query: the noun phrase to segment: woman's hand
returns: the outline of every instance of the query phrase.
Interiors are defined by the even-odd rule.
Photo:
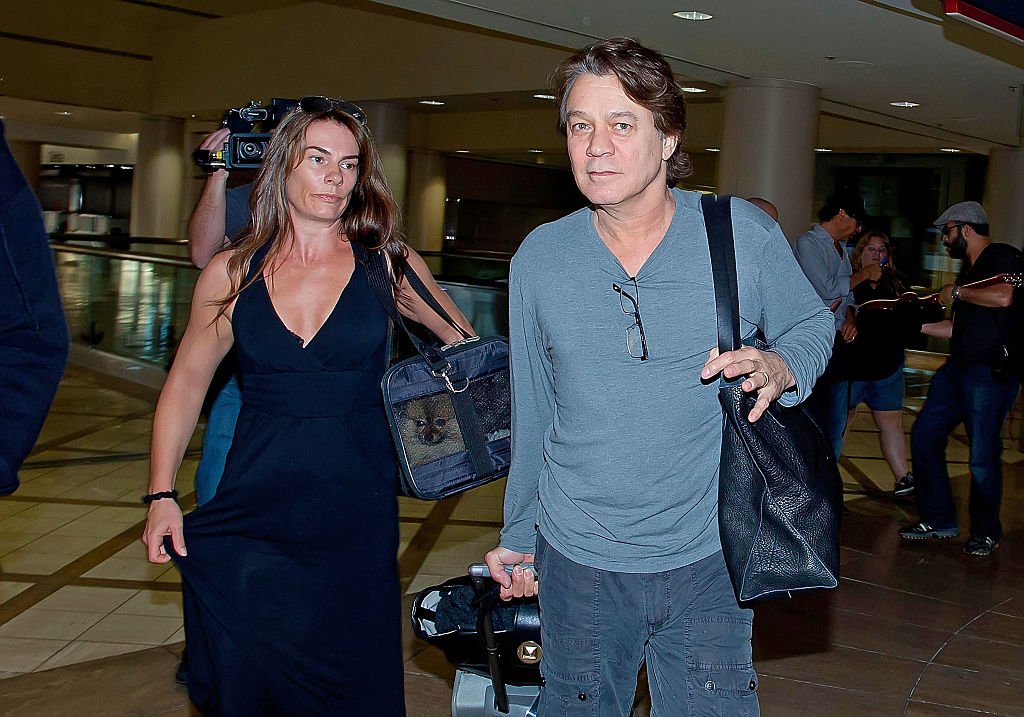
[[[757,399],[747,419],[752,423],[757,421],[772,402],[778,399],[784,391],[795,385],[796,380],[785,361],[779,354],[771,351],[761,351],[752,347],[745,347],[719,355],[717,348],[711,350],[709,357],[701,372],[701,379],[708,380],[720,373],[728,380],[744,374],[748,377],[741,383],[743,392],[757,392]]]
[[[151,502],[146,524],[141,540],[147,547],[147,558],[149,562],[157,564],[164,564],[172,560],[164,546],[164,536],[170,535],[174,549],[181,557],[187,556],[183,534],[182,513],[176,501],[165,498]]]

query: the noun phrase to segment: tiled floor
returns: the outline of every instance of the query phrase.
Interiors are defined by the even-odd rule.
[[[42,435],[22,474],[23,486],[14,496],[0,498],[0,678],[0,715],[188,715],[186,693],[171,680],[182,638],[181,601],[175,569],[147,564],[138,539],[146,512],[137,500],[145,488],[153,392],[82,369],[70,369]],[[1009,430],[1003,515],[1007,537],[991,559],[970,558],[960,553],[961,540],[921,544],[901,543],[895,529],[914,518],[913,501],[895,501],[886,495],[893,481],[879,455],[876,430],[867,415],[857,417],[841,464],[850,514],[843,528],[842,583],[838,590],[757,606],[755,653],[764,715],[911,715],[915,716],[1024,715],[1024,456],[1016,450],[1020,416],[1015,413]],[[421,588],[460,573],[495,542],[501,514],[500,483],[439,504],[402,500],[400,569],[407,598]],[[449,714],[451,669],[439,652],[405,636],[409,714],[436,717]],[[949,455],[959,504],[966,511],[966,444],[962,433],[950,444]],[[926,387],[927,376],[914,375],[905,417],[908,430]],[[177,485],[189,501],[198,443],[194,441]]]

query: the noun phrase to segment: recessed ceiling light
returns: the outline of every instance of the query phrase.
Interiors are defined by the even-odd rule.
[[[703,12],[690,10],[692,11],[680,11],[673,13],[673,16],[683,20],[696,21],[703,21],[712,19],[713,15]]]
[[[443,101],[433,100],[423,100],[418,103],[420,104],[432,106],[441,106],[445,104]]]
[[[527,151],[530,153],[543,153],[543,150],[539,149],[528,149]]]
[[[833,150],[829,148],[828,148],[818,147],[820,148],[815,148],[814,152],[825,153],[832,152]]]
[[[957,148],[940,148],[940,151],[951,153],[959,153],[961,150]]]
[[[715,152],[716,153],[722,151],[718,148],[712,147],[707,147],[706,149],[705,147],[705,151],[711,152]]]
[[[58,111],[54,113],[61,116],[71,116],[73,112],[67,111]]]
[[[864,70],[874,68],[875,64],[869,61],[849,60],[837,60],[835,64],[851,69],[858,70]]]
[[[469,153],[469,150],[465,149],[460,149],[456,150],[456,153]]]
[[[685,86],[680,88],[680,90],[685,93],[704,93],[708,91],[703,88],[692,86]]]
[[[534,94],[533,97],[538,99],[545,100],[555,100],[557,96],[549,94],[544,94]]]
[[[918,107],[919,103],[914,102],[910,101],[896,101],[888,103],[892,106],[903,108],[909,108]]]

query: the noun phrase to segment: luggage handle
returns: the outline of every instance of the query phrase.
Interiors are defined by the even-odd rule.
[[[501,673],[499,649],[493,627],[492,610],[498,598],[496,593],[487,582],[490,578],[489,571],[486,565],[477,563],[469,566],[468,572],[471,578],[478,602],[477,633],[482,636],[494,695],[494,705],[496,710],[503,714],[509,714],[509,701],[505,682]]]

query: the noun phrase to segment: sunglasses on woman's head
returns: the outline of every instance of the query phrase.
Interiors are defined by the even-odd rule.
[[[352,117],[361,125],[365,126],[367,120],[366,115],[362,108],[348,101],[320,96],[307,96],[299,99],[298,103],[303,112],[314,114],[339,111]]]

